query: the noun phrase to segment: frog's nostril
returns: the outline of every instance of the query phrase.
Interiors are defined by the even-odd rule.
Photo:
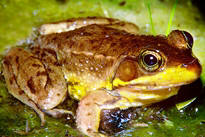
[[[187,66],[187,64],[183,64],[182,63],[181,68],[186,68]]]
[[[201,74],[202,68],[198,60],[199,59],[194,58],[196,59],[194,59],[188,63],[185,63],[181,65],[181,67],[186,68],[191,71],[192,71],[196,72],[198,76]]]

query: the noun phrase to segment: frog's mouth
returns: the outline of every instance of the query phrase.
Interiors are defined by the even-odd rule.
[[[190,68],[180,67],[182,66],[166,68],[167,69],[163,71],[150,76],[143,76],[128,82],[121,81],[120,79],[114,79],[113,84],[115,90],[122,96],[126,98],[131,102],[135,103],[137,102],[136,106],[139,106],[154,103],[170,97],[177,94],[180,87],[180,86],[185,85],[191,83],[200,77],[201,69],[200,65],[194,67]]]
[[[127,87],[132,88],[138,90],[156,90],[169,88],[182,86],[183,85],[189,84],[191,83],[200,77],[201,72],[201,68],[200,64],[197,64],[197,66],[192,66],[192,68],[186,68],[181,66],[175,67],[165,68],[167,69],[160,72],[158,72],[153,75],[148,75],[140,77],[139,77],[136,79],[126,82],[122,81],[119,79],[118,78],[114,79],[113,84],[114,87]]]
[[[119,94],[119,95],[127,100],[128,100],[128,102],[125,108],[127,108],[129,105],[138,107],[139,106],[149,105],[154,103],[159,102],[177,94],[180,88],[180,86],[185,84],[186,83],[182,83],[178,84],[174,84],[166,86],[149,85],[143,84],[130,84],[130,85],[115,87],[117,88],[113,90],[118,92],[116,93]],[[188,84],[187,82],[186,84]]]

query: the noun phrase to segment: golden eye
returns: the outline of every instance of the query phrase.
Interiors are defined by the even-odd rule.
[[[163,61],[161,56],[158,52],[149,50],[146,50],[142,52],[139,59],[140,59],[140,64],[145,70],[150,71],[154,71],[158,69],[162,65]]]

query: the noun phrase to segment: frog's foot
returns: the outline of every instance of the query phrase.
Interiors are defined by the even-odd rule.
[[[106,25],[109,27],[110,27],[126,31],[130,33],[136,34],[139,32],[139,28],[134,24],[126,22],[121,21],[117,19],[106,18],[100,17],[89,17],[85,18],[71,19],[64,21],[47,24],[42,25],[39,29],[39,33],[42,35],[45,35],[53,33],[59,33],[74,30],[78,28],[79,28],[90,25],[95,24],[102,25]]]
[[[89,136],[93,136],[93,137],[97,136],[101,136],[103,135],[99,134],[100,122],[103,122],[101,118],[102,114],[101,115],[102,110],[109,109],[109,110],[117,108],[120,108],[121,106],[120,102],[127,102],[127,100],[119,96],[114,96],[110,94],[105,90],[101,89],[103,90],[98,90],[94,92],[92,92],[86,96],[79,102],[79,107],[78,105],[76,120],[78,129],[84,133]]]
[[[53,109],[49,110],[44,110],[42,111],[52,116],[53,117],[58,118],[63,117],[61,116],[65,114],[72,115],[75,119],[75,116],[73,112],[71,111],[70,111],[63,109]]]

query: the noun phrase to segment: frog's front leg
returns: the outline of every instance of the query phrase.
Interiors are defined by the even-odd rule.
[[[104,109],[111,109],[124,107],[125,109],[124,102],[125,102],[129,103],[130,102],[126,99],[120,96],[114,96],[107,92],[106,90],[102,89],[100,90],[94,91],[89,94],[82,99],[79,103],[79,108],[78,106],[76,120],[79,130],[86,134],[86,135],[95,137],[104,136],[98,132],[99,127],[101,119],[101,111]]]
[[[175,87],[163,89],[148,90],[144,89],[134,89],[127,87],[123,87],[109,91],[105,90],[106,89],[101,89],[94,91],[91,92],[80,101],[79,104],[77,111],[77,115],[76,119],[77,125],[80,130],[87,135],[92,136],[99,136],[98,130],[101,123],[102,122],[106,124],[102,126],[107,126],[106,123],[111,123],[106,121],[101,121],[104,119],[108,119],[104,115],[104,109],[106,113],[106,111],[110,111],[111,112],[117,110],[125,110],[131,107],[133,107],[146,106],[160,101],[171,96],[176,95],[179,89],[179,87]],[[120,116],[119,119],[121,118]]]
[[[139,31],[139,29],[135,24],[127,22],[124,22],[117,19],[106,18],[102,17],[89,17],[85,18],[71,19],[64,21],[58,22],[46,24],[42,25],[39,29],[39,33],[42,35],[45,35],[53,33],[59,33],[73,30],[86,26],[94,24],[103,25],[117,29],[126,31],[133,34],[137,34]]]

